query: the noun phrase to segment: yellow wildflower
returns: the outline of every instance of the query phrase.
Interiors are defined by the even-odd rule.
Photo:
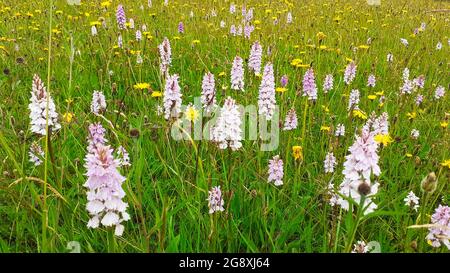
[[[68,123],[72,123],[71,122],[74,116],[72,113],[68,112],[67,112],[63,114],[63,120]]]
[[[365,120],[367,119],[367,115],[362,111],[358,109],[354,109],[356,110],[352,110],[354,111],[352,112],[354,116],[362,119]]]
[[[443,165],[441,166],[448,167],[450,170],[450,159],[446,160],[440,164]]]
[[[290,64],[293,66],[296,66],[302,63],[302,60],[298,58],[294,59],[293,59]]]
[[[111,4],[111,2],[107,1],[105,1],[101,3],[101,7],[109,7]]]
[[[190,121],[193,122],[194,122],[198,119],[199,115],[199,113],[195,107],[191,104],[189,104],[186,109],[185,114],[185,118]]]
[[[151,97],[156,97],[154,98],[158,97],[161,97],[162,96],[162,92],[158,91],[153,91],[151,95]]]
[[[138,90],[149,89],[150,87],[151,86],[147,83],[138,83],[134,85],[134,89],[140,89]]]
[[[295,160],[303,160],[303,151],[301,146],[293,146],[292,149],[293,156]]]
[[[283,87],[277,87],[276,90],[276,92],[285,93],[283,92],[287,91],[287,89]]]
[[[382,143],[384,147],[385,146],[388,146],[390,142],[391,144],[393,141],[392,136],[391,138],[389,134],[377,134],[374,138],[374,140],[378,143]]]
[[[327,36],[322,32],[318,32],[316,35],[316,36],[319,41],[325,39]]]
[[[407,116],[409,120],[416,118],[417,116],[416,112],[409,112],[408,111]]]
[[[332,129],[328,126],[324,126],[323,124],[320,129],[320,131],[326,131],[328,132]]]

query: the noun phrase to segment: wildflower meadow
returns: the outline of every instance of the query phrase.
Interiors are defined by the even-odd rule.
[[[0,208],[0,252],[180,252],[287,253],[322,252],[326,253],[407,252],[448,253],[450,249],[450,54],[450,1],[426,0],[134,0],[60,0],[26,1],[0,0]]]

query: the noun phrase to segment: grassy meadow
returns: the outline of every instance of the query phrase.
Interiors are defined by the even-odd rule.
[[[0,220],[0,252],[71,252],[78,246],[81,252],[350,252],[362,244],[377,243],[381,252],[449,252],[443,236],[440,247],[434,247],[427,237],[435,208],[450,204],[450,102],[449,95],[450,1],[384,0],[376,7],[362,0],[310,0],[302,1],[260,0],[169,0],[166,6],[163,0],[81,1],[81,5],[71,5],[62,0],[28,1],[0,0]],[[169,74],[178,74],[183,106],[201,97],[203,75],[208,72],[214,74],[217,105],[222,106],[229,95],[240,105],[257,105],[265,63],[273,64],[279,118],[270,121],[278,127],[278,145],[270,151],[261,151],[262,140],[243,138],[239,150],[221,149],[212,141],[190,137],[177,141],[171,134],[176,119],[166,119],[160,112],[164,104],[166,78],[160,69],[161,57],[158,47],[166,36],[170,43],[172,55]],[[116,237],[113,227],[88,228],[86,160],[89,126],[99,122],[106,130],[105,137],[113,150],[121,146],[129,153],[130,164],[117,169],[126,180],[122,184],[130,220],[122,222],[124,233]],[[379,183],[378,191],[372,198],[378,206],[372,213],[363,214],[359,203],[351,211],[329,203],[344,179],[344,164],[350,148],[373,112],[376,117],[386,112],[389,118],[388,134],[376,136],[381,174],[371,176],[371,181]],[[42,135],[31,131],[29,106],[34,74],[39,76],[54,102],[61,127]],[[245,91],[232,90],[230,80],[233,61],[237,55],[243,58]],[[269,160],[278,155],[283,161],[283,186],[268,183]],[[262,67],[260,75],[248,70],[249,51],[256,40],[262,47]],[[209,213],[207,192],[219,185],[224,203],[223,210]],[[304,92],[303,79],[309,69],[313,69],[318,98],[310,101]],[[103,91],[107,107],[99,115],[91,112],[93,90]],[[296,112],[299,124],[292,130],[283,130],[286,115],[292,107]],[[249,37],[231,33],[229,28],[246,24],[255,28]],[[43,149],[37,166],[30,161],[30,148],[35,143]],[[349,63],[357,64],[356,76],[348,85],[343,78]],[[324,172],[324,160],[331,151],[336,160],[333,172]],[[118,27],[116,11],[121,3],[127,20],[123,30]],[[349,108],[349,96],[354,89],[360,90],[358,108]],[[402,93],[405,68],[409,69],[411,92]],[[420,199],[415,210],[404,201],[411,191]],[[334,77],[333,88],[326,93],[323,89],[324,78],[330,74]],[[191,113],[180,113],[179,118],[185,120],[202,110],[198,107]],[[336,136],[337,124],[345,125],[345,136]],[[242,6],[254,15],[243,23]],[[376,76],[376,86],[367,86],[369,75]],[[440,86],[445,90],[443,96],[435,96]],[[432,191],[423,185],[433,179]],[[142,40],[136,39],[136,30],[141,30]],[[284,74],[288,84],[279,83]],[[203,123],[211,118],[201,116]],[[412,129],[420,133],[412,137]],[[229,12],[234,3],[235,13]]]

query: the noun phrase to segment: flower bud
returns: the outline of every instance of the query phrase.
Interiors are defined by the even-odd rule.
[[[428,193],[432,193],[436,190],[437,184],[436,174],[433,172],[431,172],[423,179],[421,183],[421,187],[422,191]]]

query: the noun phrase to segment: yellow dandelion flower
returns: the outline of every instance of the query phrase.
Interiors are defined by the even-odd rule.
[[[406,153],[406,157],[411,158],[413,155],[410,153]]]
[[[276,92],[283,93],[286,91],[287,91],[287,89],[283,87],[277,87],[276,90]]]
[[[162,96],[162,92],[158,91],[153,91],[151,95],[151,97],[157,98],[155,97],[161,97]]]
[[[321,106],[324,112],[328,113],[330,111],[328,107],[325,105],[323,105]]]
[[[106,8],[110,6],[111,4],[111,2],[109,1],[103,1],[105,2],[101,2],[101,7],[105,7]]]
[[[416,112],[408,112],[407,115],[408,119],[411,120],[417,117],[417,116]]]
[[[440,125],[442,128],[446,128],[447,127],[449,123],[446,121],[442,121],[441,123],[440,121]]]
[[[325,131],[330,132],[331,128],[328,126],[326,126],[322,125],[320,129],[320,131]]]
[[[185,113],[185,118],[190,121],[193,122],[194,122],[198,119],[199,115],[199,113],[195,107],[196,106],[190,105],[187,106]]]
[[[447,167],[450,169],[450,159],[446,160],[443,160],[445,161],[441,163],[442,166]]]
[[[391,143],[393,142],[392,136],[391,138],[389,134],[379,134],[375,136],[374,139],[377,143],[381,143],[384,145],[382,146],[387,146]]]
[[[293,146],[292,149],[292,153],[295,160],[301,160],[302,162],[303,158],[303,150],[301,146]]]
[[[374,100],[378,97],[375,95],[368,95],[368,99],[370,100]]]
[[[296,66],[302,63],[302,60],[298,58],[294,59],[293,59],[290,64],[293,66]]]
[[[151,88],[149,87],[151,86],[147,83],[138,83],[134,85],[134,89],[142,90],[147,89]]]
[[[74,116],[75,115],[69,112],[67,112],[63,114],[63,120],[68,123],[71,123]]]
[[[223,71],[219,73],[218,76],[220,77],[224,77],[226,74],[227,73]]]
[[[324,39],[328,36],[322,32],[318,32],[316,35],[316,36],[319,41]]]
[[[352,110],[354,111],[352,112],[354,116],[359,118],[365,120],[368,118],[366,114],[362,111],[358,109],[354,109],[356,110]]]

